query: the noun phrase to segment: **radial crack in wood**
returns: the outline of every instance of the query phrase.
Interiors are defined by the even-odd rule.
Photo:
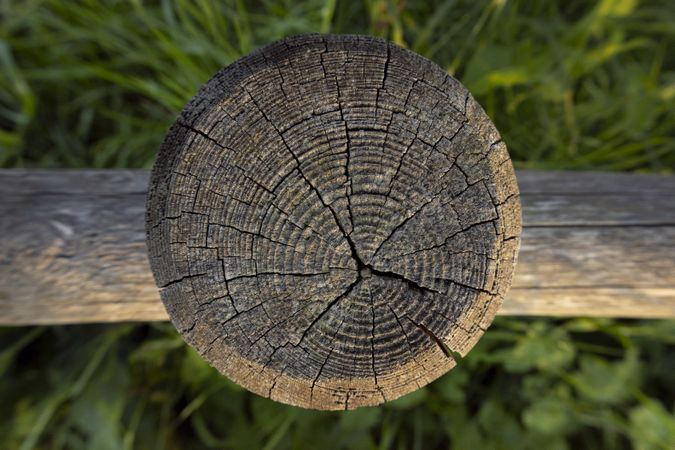
[[[147,203],[146,229],[152,271],[171,320],[192,346],[217,369],[251,391],[289,404],[320,409],[350,409],[382,403],[418,389],[446,372],[471,349],[493,319],[510,284],[519,245],[521,212],[515,176],[505,145],[487,115],[459,82],[428,60],[388,42],[371,37],[306,35],[284,39],[254,52],[218,72],[192,99],[167,135],[153,169]]]

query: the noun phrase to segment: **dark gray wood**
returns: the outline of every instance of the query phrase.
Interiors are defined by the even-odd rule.
[[[150,273],[144,239],[144,204],[149,175],[147,171],[105,170],[0,170],[0,324],[15,325],[168,320]],[[524,226],[518,263],[513,283],[499,314],[551,316],[589,316],[655,318],[675,317],[675,223],[656,218],[661,225],[632,225],[643,219],[642,212],[661,200],[675,184],[675,177],[670,176],[574,172],[550,172],[517,170],[523,206]],[[617,220],[611,225],[590,225],[604,222],[604,210],[597,206],[598,192],[622,193],[624,222]],[[673,215],[675,201],[664,204],[663,215]],[[595,211],[593,215],[578,215],[580,211]],[[566,225],[547,219],[550,214]],[[550,199],[563,197],[565,201],[544,201]]]
[[[0,175],[0,323],[8,325],[119,321],[134,320],[166,320],[166,315],[160,302],[148,265],[143,221],[148,179],[147,171],[106,170],[61,170],[47,171],[1,170]]]
[[[605,172],[596,172],[590,171],[586,172],[522,170],[518,172],[518,184],[522,195],[528,196],[562,194],[587,196],[591,194],[600,196],[608,194],[637,196],[648,195],[669,195],[675,192],[675,176],[664,176],[656,177],[651,174],[644,174]],[[673,209],[671,204],[669,210]]]
[[[147,208],[148,245],[151,268],[172,322],[194,348],[217,369],[249,390],[285,403],[320,409],[348,409],[391,401],[432,381],[455,365],[455,354],[465,355],[490,325],[511,283],[521,230],[520,205],[514,171],[506,147],[487,115],[461,84],[432,62],[386,41],[370,37],[305,35],[276,42],[247,56],[217,73],[180,114],[161,148],[151,177]]]

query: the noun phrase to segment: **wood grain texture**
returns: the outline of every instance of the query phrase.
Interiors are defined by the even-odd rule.
[[[491,323],[511,283],[521,230],[521,214],[515,175],[506,147],[488,116],[459,82],[429,60],[383,40],[364,36],[307,35],[288,38],[255,51],[217,73],[184,109],[161,147],[150,182],[147,209],[148,248],[151,268],[172,322],[187,341],[216,368],[247,389],[285,403],[317,409],[351,409],[392,400],[426,385],[454,366],[456,353],[464,357]]]
[[[0,324],[13,325],[132,321],[168,320],[150,272],[145,244],[144,218],[149,172],[137,170],[0,170]],[[523,208],[523,230],[519,260],[513,283],[499,314],[547,316],[589,316],[655,318],[675,317],[675,201],[664,202],[675,190],[675,177],[587,172],[549,172],[520,170],[517,174]],[[607,226],[601,199],[614,196],[616,204],[623,204],[621,216]],[[645,222],[644,210],[657,211],[656,204],[661,204],[660,214]]]

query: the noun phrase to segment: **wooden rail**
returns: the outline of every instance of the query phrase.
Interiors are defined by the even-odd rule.
[[[0,324],[9,325],[168,320],[149,270],[145,242],[144,219],[148,172],[137,170],[0,170]],[[675,177],[598,173],[518,171],[524,222],[520,255],[513,284],[500,313],[511,315],[632,317],[653,318],[675,317]]]

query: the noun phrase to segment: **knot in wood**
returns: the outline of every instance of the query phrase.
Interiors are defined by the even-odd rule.
[[[321,409],[348,409],[382,403],[424,386],[454,366],[457,355],[465,355],[490,324],[511,281],[520,231],[520,204],[513,169],[505,145],[484,111],[458,81],[425,58],[385,41],[369,37],[306,35],[282,40],[254,52],[218,72],[185,108],[165,139],[153,170],[147,208],[148,244],[152,269],[170,318],[186,340],[217,369],[251,391],[289,404]]]

